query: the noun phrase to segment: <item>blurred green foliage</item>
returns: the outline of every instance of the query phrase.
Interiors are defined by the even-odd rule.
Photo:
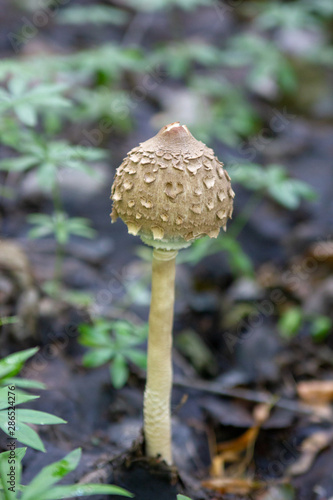
[[[83,364],[87,367],[96,367],[110,362],[110,373],[112,385],[116,388],[122,388],[126,383],[129,376],[129,372],[128,363],[131,362],[142,369],[146,369],[147,357],[146,352],[141,351],[139,347],[147,338],[148,332],[148,325],[138,326],[125,321],[110,321],[103,319],[96,319],[92,325],[85,324],[79,325],[79,342],[90,349],[83,357]]]
[[[332,2],[328,0],[298,0],[291,2],[240,2],[234,5],[226,5],[214,0],[153,0],[138,2],[128,0],[120,6],[108,6],[98,2],[85,7],[69,5],[59,9],[53,17],[53,23],[92,26],[110,24],[110,29],[124,30],[124,43],[102,42],[66,54],[52,53],[44,55],[7,58],[0,62],[0,141],[5,146],[6,158],[0,160],[0,170],[22,176],[33,170],[44,190],[51,193],[54,205],[53,213],[29,218],[33,225],[29,235],[35,237],[53,234],[57,242],[57,256],[55,264],[55,281],[59,295],[63,248],[71,234],[92,237],[93,233],[88,221],[66,215],[61,198],[61,171],[68,168],[94,174],[94,164],[107,160],[108,155],[102,148],[110,136],[128,134],[136,125],[136,117],[143,101],[156,104],[162,111],[168,111],[168,103],[159,99],[164,86],[186,89],[198,106],[198,111],[188,125],[196,137],[208,143],[220,143],[245,153],[248,145],[270,126],[262,106],[278,105],[286,97],[296,102],[304,84],[298,73],[300,63],[311,66],[311,72],[332,67],[333,53],[330,30],[333,14]],[[233,274],[254,275],[253,264],[236,239],[263,195],[286,209],[297,209],[303,200],[314,200],[315,194],[305,183],[291,177],[286,166],[273,164],[264,167],[256,163],[257,149],[252,146],[251,161],[238,160],[227,166],[237,192],[237,184],[254,193],[249,203],[237,216],[226,235],[215,240],[202,239],[181,255],[180,260],[193,263],[210,254],[223,251],[227,255]],[[211,30],[215,30],[231,17],[235,27],[217,43],[211,43],[208,34],[187,32],[184,25],[210,8],[216,23]],[[136,44],[136,29],[140,29],[139,38],[147,35],[144,21],[149,13],[164,16],[167,36],[145,38],[145,43]],[[322,35],[311,39],[311,46],[304,50],[292,51],[278,38],[282,32],[292,34],[295,30]],[[81,133],[75,145],[64,136],[68,126],[76,126]],[[41,6],[33,0],[16,1],[22,8],[33,12]],[[10,188],[2,186],[1,195],[9,198],[16,195]],[[16,37],[14,49],[20,50],[27,41]],[[277,134],[271,129],[270,141],[274,142]]]
[[[140,2],[136,2],[136,0],[126,0],[126,4],[130,6],[139,11],[152,12],[159,10],[167,10],[177,8],[181,9],[185,11],[192,11],[198,7],[203,6],[211,6],[216,4],[218,2],[215,0],[143,0]]]
[[[123,10],[109,6],[101,5],[87,5],[85,6],[69,6],[67,9],[60,11],[57,17],[57,22],[63,24],[108,24],[123,25],[127,23],[129,16],[127,12]]]
[[[333,322],[331,318],[325,315],[315,314],[308,314],[304,312],[300,306],[292,306],[285,310],[280,316],[278,324],[281,336],[287,339],[295,337],[301,330],[304,326],[308,328],[309,333],[315,342],[320,342],[325,340],[332,331],[333,326]]]

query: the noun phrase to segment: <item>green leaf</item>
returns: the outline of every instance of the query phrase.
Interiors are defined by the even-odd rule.
[[[21,75],[14,75],[9,81],[8,86],[10,93],[3,94],[2,103],[0,100],[0,112],[5,112],[12,109],[18,117],[25,125],[32,126],[36,125],[37,121],[37,112],[44,107],[48,109],[52,107],[58,108],[67,106],[71,103],[60,94],[67,88],[62,84],[50,84],[40,83],[34,86]]]
[[[39,396],[31,395],[25,393],[21,391],[15,390],[15,405],[17,405],[34,400],[39,398]],[[8,407],[8,387],[4,387],[0,388],[0,409],[3,409]]]
[[[36,165],[36,158],[32,156],[24,156],[13,158],[2,160],[0,163],[0,170],[4,170],[10,172],[19,172],[27,170]]]
[[[17,420],[22,422],[40,425],[46,425],[63,424],[67,422],[61,418],[45,412],[35,410],[27,409],[21,409],[21,408],[16,411],[17,416]]]
[[[65,290],[62,294],[63,300],[69,304],[71,304],[77,307],[86,308],[91,307],[94,302],[95,299],[93,294],[88,292],[84,292],[77,290]]]
[[[81,449],[76,449],[64,458],[45,467],[42,470],[30,483],[24,490],[21,500],[41,500],[44,498],[51,498],[44,495],[50,494],[50,488],[61,479],[77,467],[81,457]]]
[[[65,500],[69,498],[76,497],[80,497],[94,495],[118,495],[128,497],[133,497],[133,495],[122,488],[115,486],[111,485],[99,484],[79,484],[60,486],[53,487],[51,491],[45,493],[39,496],[34,500]]]
[[[226,235],[222,235],[216,240],[215,244],[218,244],[219,249],[226,251],[230,265],[233,271],[237,275],[242,275],[253,276],[254,272],[253,266],[252,262],[242,249],[239,243],[234,239]]]
[[[127,358],[135,364],[141,368],[145,370],[147,369],[147,355],[146,353],[139,350],[131,349],[127,349],[124,353]]]
[[[311,326],[310,331],[311,336],[317,341],[320,342],[326,339],[328,335],[332,332],[333,328],[333,322],[331,318],[327,316],[320,315],[313,319]]]
[[[11,376],[18,374],[23,366],[26,360],[33,356],[40,348],[36,347],[30,349],[24,350],[10,355],[1,360],[0,361],[0,380],[6,376],[10,375]]]
[[[299,204],[299,199],[296,193],[291,184],[283,183],[278,184],[270,186],[268,189],[269,193],[273,199],[285,207],[289,209],[296,209]]]
[[[17,500],[17,494],[18,488],[20,484],[21,478],[21,473],[22,469],[21,462],[26,452],[26,448],[15,448],[15,458],[11,458],[11,451],[0,453],[0,494],[3,489],[3,498],[6,500]],[[15,465],[15,492],[9,491],[7,482],[9,474],[11,470],[10,467]],[[14,463],[11,461],[14,460]]]
[[[147,11],[151,12],[158,10],[167,9],[169,10],[175,7],[182,9],[185,11],[190,11],[200,6],[210,6],[216,4],[216,0],[143,0],[139,3],[134,0],[126,0],[126,3],[136,10],[143,11]]]
[[[188,497],[186,496],[179,494],[181,495],[177,495],[177,500],[192,500]]]
[[[229,261],[234,273],[238,275],[253,276],[254,273],[253,264],[251,260],[243,251],[239,246],[235,252],[229,251],[228,254]]]
[[[12,377],[7,379],[5,379],[5,385],[14,385],[21,388],[28,389],[47,389],[47,387],[44,383],[34,380],[20,378]]]
[[[111,336],[111,332],[113,328],[113,322],[108,321],[101,319],[97,319],[93,325],[81,324],[78,329],[80,333],[79,342],[83,345],[90,347],[97,347],[95,348],[104,347],[108,348],[113,344]]]
[[[117,390],[125,385],[127,381],[129,376],[129,372],[127,364],[125,358],[121,354],[117,354],[113,360],[110,368],[111,380],[113,385]]]
[[[30,427],[21,421],[16,420],[15,425],[15,436],[18,441],[39,451],[45,452],[45,448],[40,438],[36,432]],[[8,429],[8,421],[7,417],[4,421],[4,412],[0,412],[0,427],[6,434],[10,436],[10,432]]]
[[[86,353],[83,357],[83,365],[86,367],[95,367],[100,366],[106,363],[111,360],[114,355],[114,351],[111,349],[100,348],[102,349],[94,349]]]
[[[300,199],[304,199],[309,201],[313,201],[317,199],[317,194],[310,185],[309,185],[305,182],[295,179],[291,179],[287,181],[291,184],[291,185],[294,191],[298,196]]]
[[[5,317],[3,316],[1,317],[0,318],[0,326],[4,326],[5,325],[18,323],[20,321],[18,317],[19,316],[9,316]]]
[[[49,215],[37,213],[33,214],[30,214],[27,218],[28,222],[32,224],[37,224],[49,227],[52,227],[52,217]]]
[[[28,237],[31,239],[36,239],[53,234],[53,229],[45,226],[46,227],[36,227],[28,231]]]
[[[263,189],[267,186],[266,173],[262,166],[255,164],[248,163],[250,164],[239,164],[236,166],[228,169],[233,182],[239,183],[248,189],[255,190]]]
[[[63,24],[107,24],[124,25],[128,20],[129,16],[127,12],[113,7],[98,5],[88,5],[83,7],[77,6],[68,7],[60,11],[57,16],[57,22]]]
[[[303,321],[303,313],[301,307],[291,307],[282,314],[279,320],[278,327],[279,325],[280,332],[283,337],[287,339],[294,337],[298,332],[302,325]]]
[[[90,222],[89,219],[81,218],[72,218],[67,221],[68,226],[68,231],[73,235],[81,236],[87,238],[92,238],[95,236],[96,232],[94,229],[89,226]]]
[[[34,108],[31,104],[27,103],[23,103],[15,106],[15,111],[18,117],[21,121],[23,123],[28,126],[35,126],[37,122],[37,117],[36,112]]]

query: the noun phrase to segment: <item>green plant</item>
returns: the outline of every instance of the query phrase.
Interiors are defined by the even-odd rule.
[[[88,164],[91,162],[96,162],[105,158],[105,151],[96,148],[92,148],[71,145],[65,140],[57,141],[51,140],[46,136],[39,135],[29,130],[24,130],[17,136],[13,136],[13,142],[12,146],[18,156],[5,159],[0,161],[0,170],[11,172],[26,172],[32,169],[36,169],[38,182],[43,189],[50,192],[57,188],[58,179],[64,169],[66,168],[84,172],[90,175],[96,175],[93,168]]]
[[[302,200],[314,201],[317,196],[315,191],[306,183],[300,180],[291,178],[288,173],[287,169],[283,165],[273,164],[269,165],[265,168],[257,164],[252,163],[248,164],[240,164],[233,166],[229,169],[234,182],[242,185],[246,188],[257,193],[261,197],[266,195],[282,206],[288,209],[294,209],[298,208]]]
[[[9,437],[14,437],[20,442],[40,451],[45,451],[44,445],[36,431],[27,424],[42,425],[52,425],[66,423],[63,419],[41,411],[17,408],[18,405],[37,399],[39,397],[25,393],[25,389],[45,389],[45,385],[37,381],[17,377],[23,367],[25,361],[34,355],[38,351],[38,347],[21,351],[10,355],[0,360],[0,427]]]
[[[16,377],[21,371],[26,361],[38,352],[38,346],[34,348],[28,349],[17,352],[7,356],[0,360],[0,387],[4,387],[10,385],[15,385],[18,387],[32,389],[44,389],[47,387],[40,382],[32,380],[20,378]],[[32,396],[33,400],[39,396]],[[2,321],[7,318],[2,318],[1,322]],[[5,322],[1,324],[7,324]]]
[[[66,475],[77,467],[81,456],[80,449],[75,450],[61,460],[43,468],[30,484],[25,486],[21,484],[22,460],[26,452],[26,448],[16,448],[16,440],[33,448],[40,451],[46,451],[38,435],[28,424],[41,425],[49,425],[67,423],[62,419],[41,411],[17,408],[18,405],[31,401],[39,397],[25,393],[25,389],[44,389],[45,385],[36,381],[16,377],[22,369],[25,361],[37,353],[38,348],[32,348],[12,354],[0,360],[0,428],[10,437],[9,444],[11,451],[0,453],[0,500],[54,500],[98,494],[116,494],[130,497],[132,495],[121,488],[110,485],[95,484],[55,485]]]
[[[45,452],[45,448],[37,432],[27,424],[42,425],[53,425],[66,423],[67,422],[60,418],[45,412],[34,410],[17,408],[17,405],[25,403],[32,400],[32,396],[26,395],[21,393],[17,395],[15,385],[11,385],[0,389],[0,427],[10,438],[15,438],[20,442],[29,446],[37,450]],[[13,399],[16,409],[12,410],[8,405],[8,394],[14,394]],[[10,426],[11,419],[15,420],[15,427]]]
[[[66,245],[71,235],[82,236],[88,238],[92,238],[96,232],[89,226],[89,221],[84,218],[69,218],[64,212],[59,212],[50,216],[43,214],[31,214],[28,218],[28,222],[35,226],[34,228],[29,231],[29,237],[33,239],[36,238],[40,238],[52,234],[55,236],[57,242],[62,246]]]
[[[328,0],[322,0],[314,3],[309,0],[299,0],[291,3],[281,3],[276,1],[264,2],[252,2],[244,7],[244,11],[255,17],[254,24],[261,29],[283,28],[284,29],[306,29],[315,30],[322,29],[324,24],[333,14],[333,10],[332,3]]]
[[[83,345],[89,347],[89,351],[83,356],[83,364],[87,367],[94,367],[102,365],[106,363],[110,363],[110,370],[111,382],[115,388],[119,388],[125,385],[129,376],[128,362],[131,362],[143,369],[146,369],[147,356],[137,347],[146,340],[148,331],[147,325],[142,326],[138,326],[125,321],[110,321],[103,319],[96,319],[92,325],[85,324],[79,325],[79,342]]]
[[[221,54],[220,50],[211,45],[200,42],[188,40],[179,42],[175,42],[166,44],[164,46],[158,47],[151,53],[150,60],[152,65],[163,64],[166,68],[169,76],[174,77],[172,78],[188,77],[193,69],[194,65],[197,64],[203,67],[215,67],[221,62]]]
[[[77,91],[83,89],[91,87],[91,81],[95,82],[95,86],[102,84],[112,84],[109,88],[110,92],[116,89],[121,90],[123,86],[117,87],[123,80],[125,73],[148,71],[141,49],[129,47],[123,47],[113,43],[108,43],[67,55],[60,55],[31,57],[27,60],[5,59],[0,62],[0,80],[4,82],[11,78],[22,79],[27,82],[32,82],[37,94],[39,84],[44,83],[49,84],[61,76],[62,81],[67,82],[56,89],[61,94],[66,88],[66,99],[70,99],[70,106],[65,110],[62,106],[61,110],[53,107],[53,111],[71,119]],[[40,77],[36,85],[36,73]],[[42,107],[43,112],[47,111],[46,107]]]
[[[52,216],[40,214],[32,214],[28,220],[37,227],[30,231],[30,236],[36,238],[54,234],[57,243],[55,265],[53,291],[55,295],[59,294],[62,271],[62,258],[64,247],[70,235],[77,235],[85,237],[91,237],[95,234],[89,226],[89,222],[82,218],[69,218],[64,212],[61,198],[60,183],[63,168],[68,168],[94,174],[94,170],[86,163],[100,160],[105,157],[105,152],[99,149],[80,146],[73,146],[64,140],[50,140],[47,134],[43,136],[24,126],[32,126],[36,124],[38,113],[46,107],[48,112],[50,106],[68,105],[69,101],[62,97],[63,86],[42,84],[26,91],[27,85],[26,81],[15,75],[8,82],[13,96],[10,100],[9,96],[4,104],[0,105],[0,114],[14,109],[18,120],[9,119],[10,128],[0,128],[0,136],[5,144],[11,147],[19,156],[0,161],[0,169],[9,172],[25,172],[32,169],[36,169],[37,179],[43,189],[52,193],[54,212]]]
[[[19,321],[19,318],[16,316],[3,317],[5,316],[1,317],[0,318],[0,326],[5,326],[3,325],[11,324],[15,323]]]
[[[139,3],[134,0],[126,0],[126,3],[131,6],[138,10],[149,11],[153,11],[165,9],[172,9],[176,7],[181,9],[185,11],[189,11],[193,10],[198,7],[203,6],[210,6],[216,4],[216,0],[144,0]]]
[[[191,500],[189,497],[182,495],[177,495],[177,500]]]
[[[73,451],[60,460],[44,467],[32,480],[28,485],[21,485],[22,463],[26,450],[25,448],[17,448],[16,450],[4,452],[0,454],[0,500],[58,500],[75,497],[74,498],[92,495],[118,495],[132,498],[132,494],[121,488],[114,485],[83,483],[64,485],[57,485],[66,475],[77,468],[81,457],[81,451],[79,448]]]
[[[35,126],[37,122],[38,111],[53,108],[57,110],[62,107],[68,107],[71,102],[62,95],[68,86],[61,84],[52,84],[42,83],[37,86],[31,84],[22,76],[15,76],[10,79],[8,83],[8,91],[0,88],[0,114],[14,112],[17,117],[24,125],[31,126]]]
[[[183,252],[183,254],[179,256],[179,263],[186,263],[194,265],[201,261],[205,257],[216,254],[216,253],[225,252],[228,260],[228,263],[232,272],[236,276],[254,276],[254,270],[252,262],[242,249],[241,246],[234,237],[228,235],[219,236],[215,241],[208,238],[203,238],[193,243],[191,247]]]
[[[130,131],[132,127],[131,110],[133,104],[129,96],[128,92],[121,90],[114,90],[110,92],[109,86],[99,86],[94,89],[79,89],[76,95],[77,107],[72,116],[72,120],[77,120],[93,121],[101,119],[105,119],[105,123],[107,123],[107,131],[117,130],[120,132],[126,132]]]
[[[333,327],[333,322],[331,318],[325,315],[311,314],[304,313],[301,307],[297,306],[292,306],[285,310],[280,316],[278,325],[281,336],[287,339],[290,339],[296,336],[300,331],[302,327],[307,326],[309,333],[314,340],[318,342],[324,341],[332,331]]]
[[[267,80],[271,80],[277,84],[277,88],[286,92],[295,92],[297,82],[295,73],[291,64],[281,50],[277,48],[274,43],[256,34],[240,34],[231,38],[227,46],[223,51],[221,55],[221,63],[227,66],[249,68],[245,81],[251,90],[256,90],[261,84]]]
[[[129,14],[125,11],[114,7],[99,5],[89,5],[84,7],[78,6],[71,6],[59,12],[57,16],[56,21],[61,24],[110,24],[121,25],[126,24],[129,18]]]
[[[90,227],[90,220],[83,218],[69,218],[66,213],[59,210],[50,215],[40,214],[32,214],[27,217],[28,222],[34,226],[29,232],[28,234],[31,239],[40,238],[49,235],[54,235],[56,242],[56,255],[54,273],[54,280],[46,285],[45,290],[55,297],[59,296],[62,273],[63,255],[65,247],[71,235],[75,235],[87,238],[92,238],[96,232]]]
[[[202,113],[193,126],[196,134],[204,143],[215,139],[232,146],[238,146],[240,139],[253,135],[259,129],[260,121],[258,115],[253,106],[245,96],[242,88],[234,85],[226,79],[214,79],[214,77],[193,75],[189,83],[190,87],[201,100],[203,108],[208,106],[206,113]]]

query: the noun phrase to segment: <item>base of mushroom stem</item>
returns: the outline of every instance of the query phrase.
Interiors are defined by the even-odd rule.
[[[178,470],[176,466],[168,464],[160,456],[152,457],[146,456],[144,435],[142,430],[138,438],[133,443],[130,449],[122,455],[122,464],[126,467],[130,467],[134,464],[140,465],[154,473],[170,480],[170,484],[176,484],[179,480]]]
[[[145,454],[145,442],[142,428],[139,436],[133,443],[131,447],[120,455],[110,460],[110,464],[112,469],[112,477],[110,477],[110,482],[129,490],[137,496],[146,500],[168,500],[176,498],[177,494],[182,494],[191,498],[195,497],[194,491],[200,490],[200,482],[196,480],[195,483],[193,477],[179,472],[176,466],[171,466],[158,457],[147,457]],[[147,492],[143,491],[145,489],[145,485],[149,486]],[[144,493],[148,493],[143,497]]]

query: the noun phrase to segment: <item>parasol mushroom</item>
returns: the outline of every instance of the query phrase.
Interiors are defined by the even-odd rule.
[[[194,138],[185,125],[176,122],[162,128],[157,135],[131,150],[117,170],[112,188],[113,209],[111,215],[113,223],[119,217],[127,224],[129,234],[139,235],[144,243],[153,247],[152,278],[152,292],[149,319],[147,379],[144,397],[144,430],[146,454],[151,457],[160,456],[167,464],[172,464],[171,441],[171,418],[170,403],[172,383],[172,332],[174,301],[175,263],[178,250],[188,247],[196,239],[207,235],[212,238],[217,238],[221,227],[226,230],[227,219],[232,217],[234,195],[228,174],[214,154],[213,150]]]

